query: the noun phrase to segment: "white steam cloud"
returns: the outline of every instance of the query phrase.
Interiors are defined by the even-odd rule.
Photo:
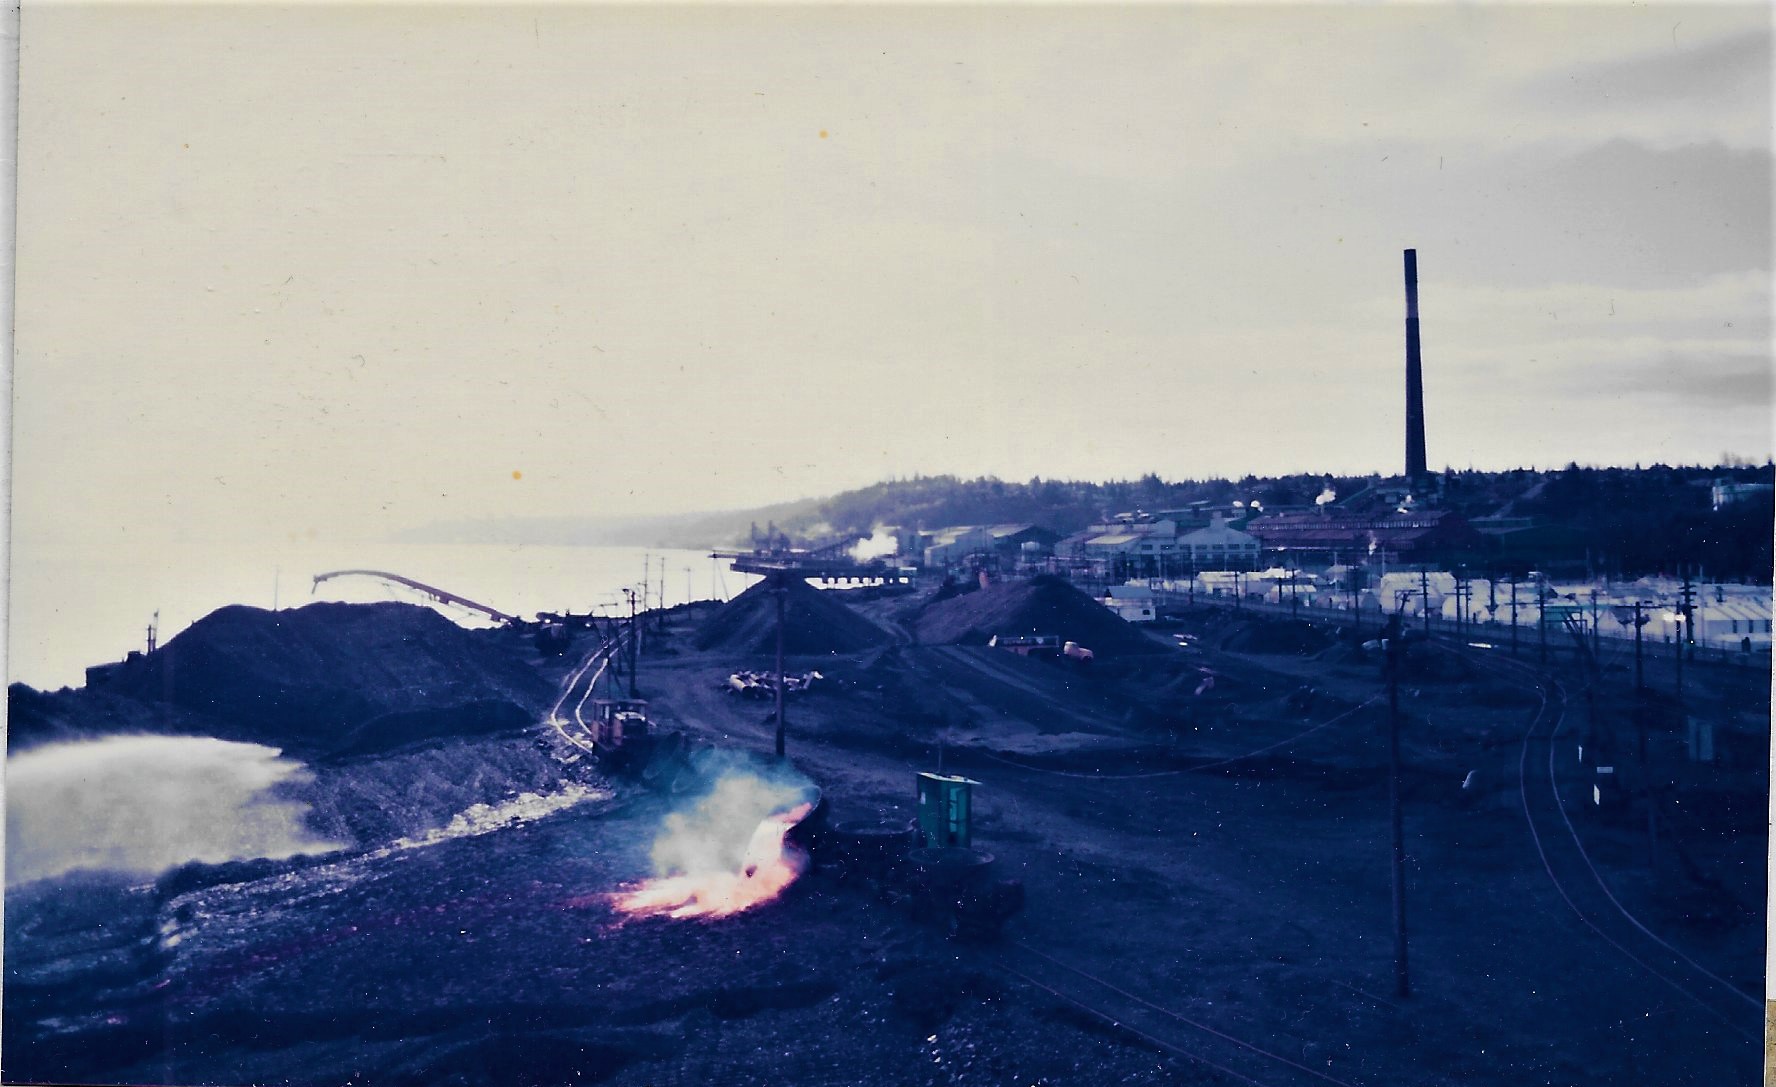
[[[308,805],[279,794],[279,787],[310,781],[306,768],[273,748],[205,737],[121,736],[43,746],[9,758],[6,769],[6,877],[13,884],[48,878],[79,868],[152,874],[188,861],[218,862],[257,857],[278,858],[341,848],[311,835],[302,824]]]
[[[730,771],[718,780],[714,788],[688,809],[668,815],[652,848],[651,857],[657,876],[689,875],[698,876],[740,871],[748,860],[748,848],[761,823],[774,814],[793,808],[809,799],[807,787],[781,782],[771,782],[749,771]]]
[[[898,553],[898,539],[880,526],[876,526],[869,538],[860,540],[850,548],[849,553],[853,560],[862,562],[894,555]]]

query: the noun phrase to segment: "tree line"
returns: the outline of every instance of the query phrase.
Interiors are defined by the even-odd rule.
[[[1626,576],[1699,568],[1712,578],[1768,579],[1771,573],[1776,511],[1769,489],[1714,508],[1712,484],[1770,484],[1776,481],[1774,466],[1730,463],[1714,466],[1567,467],[1559,470],[1515,469],[1507,471],[1447,470],[1434,478],[1427,494],[1413,496],[1419,505],[1450,510],[1471,521],[1491,516],[1514,518],[1527,528],[1501,538],[1492,558],[1505,564],[1580,562],[1597,572]],[[1267,477],[1166,480],[1151,473],[1132,480],[1088,481],[1033,478],[1021,483],[992,477],[919,476],[882,482],[803,505],[771,528],[799,546],[867,535],[884,526],[929,530],[955,525],[1029,523],[1068,535],[1120,512],[1183,509],[1197,503],[1223,506],[1259,504],[1262,509],[1309,508],[1327,491],[1343,501],[1364,491],[1399,483],[1379,476],[1338,476],[1312,473]]]

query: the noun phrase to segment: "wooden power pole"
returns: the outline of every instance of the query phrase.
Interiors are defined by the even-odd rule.
[[[785,676],[784,653],[785,627],[785,598],[787,594],[787,575],[779,573],[773,589],[776,605],[776,664],[775,689],[775,754],[780,759],[785,756]]]
[[[1387,636],[1385,655],[1389,701],[1389,809],[1392,849],[1391,878],[1394,931],[1396,993],[1403,998],[1410,995],[1407,952],[1407,932],[1403,865],[1404,861],[1403,823],[1400,793],[1400,740],[1399,677],[1404,629],[1397,611],[1391,621]]]

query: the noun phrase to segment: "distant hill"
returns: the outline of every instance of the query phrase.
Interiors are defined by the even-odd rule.
[[[926,530],[966,524],[1030,523],[1067,535],[1117,512],[1259,502],[1266,510],[1311,506],[1328,489],[1341,500],[1396,481],[1380,476],[1353,477],[1305,474],[1277,477],[1166,481],[1151,473],[1138,479],[1095,482],[1034,478],[1021,484],[988,477],[923,476],[887,481],[832,496],[754,509],[635,519],[586,517],[480,519],[435,524],[401,534],[404,542],[595,545],[700,548],[749,545],[752,540],[785,536],[795,546],[864,538],[883,525]],[[1713,481],[1763,485],[1776,481],[1776,466],[1733,463],[1716,466],[1585,467],[1574,464],[1558,470],[1444,471],[1420,501],[1473,520],[1496,515],[1530,520],[1535,526],[1494,557],[1512,563],[1584,562],[1600,570],[1633,574],[1700,565],[1712,576],[1762,578],[1771,572],[1772,504],[1768,493],[1715,511],[1710,499]]]

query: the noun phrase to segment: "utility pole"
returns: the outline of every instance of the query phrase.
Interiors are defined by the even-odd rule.
[[[1684,636],[1682,644],[1693,653],[1694,637],[1694,603],[1695,591],[1689,572],[1685,571],[1682,587],[1682,608],[1683,624],[1682,631]]]
[[[1428,639],[1430,632],[1430,615],[1428,585],[1428,567],[1420,563],[1421,587],[1421,600],[1422,622],[1424,633]]]
[[[1649,870],[1656,870],[1658,857],[1657,820],[1657,797],[1650,777],[1643,764],[1642,768],[1647,807],[1649,842]]]
[[[1642,655],[1642,629],[1647,619],[1643,614],[1643,602],[1636,600],[1633,605],[1634,615],[1633,619],[1635,644],[1635,685],[1637,693],[1645,689]]]
[[[1678,627],[1675,640],[1676,648],[1675,685],[1675,695],[1681,703],[1683,695],[1683,679],[1684,647],[1687,625],[1681,611],[1676,615]]]
[[[1646,807],[1649,847],[1648,856],[1649,870],[1655,870],[1657,862],[1657,800],[1648,764],[1648,715],[1653,708],[1642,699],[1637,699],[1635,713],[1638,730],[1638,760],[1643,798]],[[1682,716],[1681,691],[1681,656],[1680,652],[1679,711]]]
[[[629,643],[629,698],[638,698],[636,675],[638,664],[638,653],[639,635],[636,619],[636,590],[631,587],[623,590],[627,597],[630,608],[630,617],[627,632]]]
[[[787,592],[786,575],[780,572],[776,575],[777,581],[773,588],[776,604],[776,669],[775,692],[775,754],[781,760],[785,755],[785,728],[784,707],[785,685],[784,652],[785,602]]]
[[[1517,577],[1513,574],[1510,581],[1511,593],[1510,599],[1511,633],[1511,654],[1514,659],[1518,656],[1518,620]]]
[[[1399,677],[1403,632],[1400,614],[1397,610],[1390,621],[1386,636],[1386,661],[1389,703],[1389,805],[1392,851],[1391,880],[1394,932],[1396,993],[1403,998],[1410,995],[1407,953],[1407,939],[1404,876],[1404,846],[1400,791],[1400,742]]]
[[[1538,583],[1537,595],[1538,605],[1539,663],[1541,667],[1545,668],[1547,664],[1547,635],[1546,608],[1550,593],[1545,580]]]

